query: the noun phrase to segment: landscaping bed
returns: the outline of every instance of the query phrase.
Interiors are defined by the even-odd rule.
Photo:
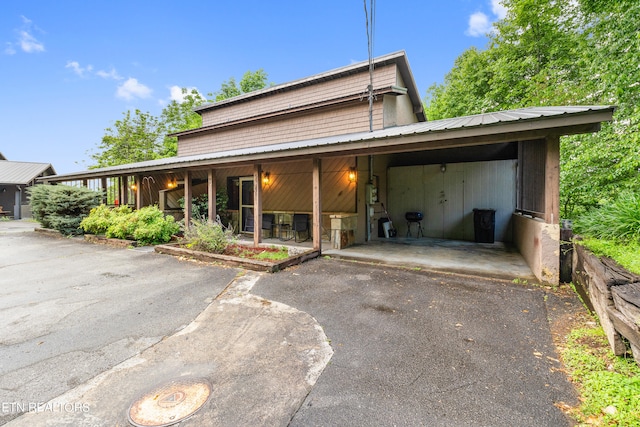
[[[232,266],[245,268],[257,271],[276,272],[291,266],[299,264],[307,260],[315,258],[319,256],[320,252],[316,250],[307,250],[291,247],[287,247],[289,251],[289,256],[283,259],[275,260],[254,259],[246,256],[251,252],[260,253],[272,250],[273,245],[267,245],[263,244],[256,248],[251,245],[245,245],[241,243],[235,243],[229,246],[227,253],[242,253],[246,257],[241,257],[237,255],[219,254],[190,249],[181,243],[159,245],[155,246],[155,252],[184,257],[206,262],[217,262],[226,264]]]

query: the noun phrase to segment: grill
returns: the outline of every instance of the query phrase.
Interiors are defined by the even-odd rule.
[[[422,213],[420,212],[406,212],[405,215],[405,219],[409,222],[417,222],[422,221],[424,217]]]
[[[425,236],[424,235],[421,223],[424,217],[422,212],[405,212],[405,218],[407,222],[407,237],[411,237],[411,225],[415,223],[418,227],[417,232],[417,237]]]

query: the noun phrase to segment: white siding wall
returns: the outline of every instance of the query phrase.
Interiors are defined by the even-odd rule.
[[[444,173],[440,169],[440,165],[431,165],[390,168],[388,174],[388,209],[399,236],[404,237],[408,231],[404,212],[419,211],[426,215],[422,225],[426,236],[430,237],[474,241],[473,209],[496,209],[496,223],[495,240],[508,242],[512,239],[511,226],[511,216],[515,209],[516,195],[516,160],[500,161],[448,164]],[[415,227],[412,234],[415,238]]]

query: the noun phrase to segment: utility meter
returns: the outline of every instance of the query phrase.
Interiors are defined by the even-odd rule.
[[[366,200],[367,204],[372,204],[377,203],[378,199],[378,189],[372,184],[367,184],[366,187]]]

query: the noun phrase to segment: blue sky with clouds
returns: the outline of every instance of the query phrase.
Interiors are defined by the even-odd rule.
[[[214,92],[230,77],[240,78],[248,70],[264,69],[273,83],[283,83],[368,59],[364,2],[359,0],[290,1],[184,2],[164,0],[57,0],[1,0],[0,5],[0,121],[2,132],[0,151],[10,160],[52,163],[58,174],[83,170],[91,163],[88,153],[94,151],[108,128],[130,108],[159,114],[163,106],[177,95],[180,87],[196,88],[203,93]],[[405,49],[422,98],[433,82],[441,82],[457,56],[471,46],[485,48],[492,23],[506,13],[496,0],[378,0],[376,4],[374,56]]]

